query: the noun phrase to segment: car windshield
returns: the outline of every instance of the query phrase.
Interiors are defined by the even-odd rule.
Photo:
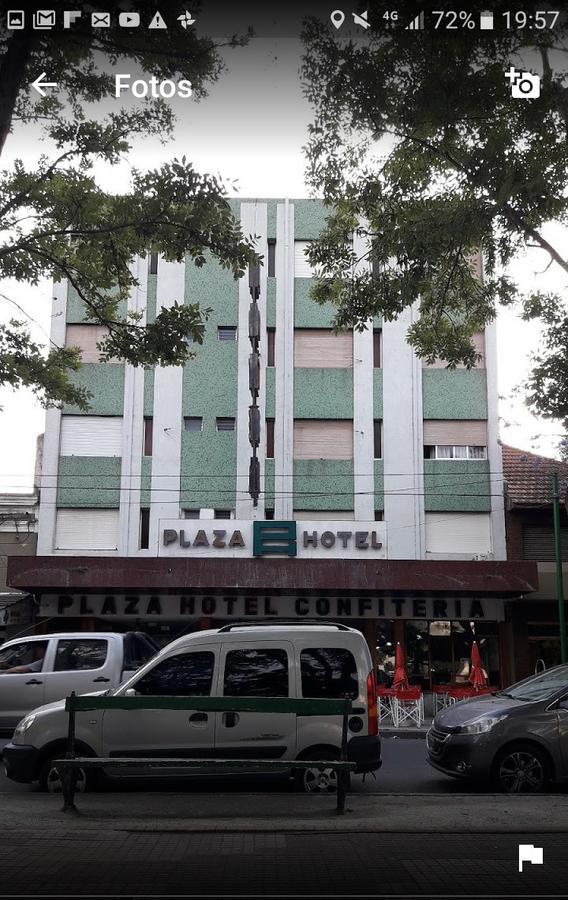
[[[538,701],[547,699],[553,696],[559,691],[568,688],[568,666],[559,666],[519,682],[509,687],[500,694],[505,696],[520,700]]]

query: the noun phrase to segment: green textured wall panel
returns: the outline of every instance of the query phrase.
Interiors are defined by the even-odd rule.
[[[312,300],[309,295],[310,289],[313,283],[313,278],[294,278],[294,324],[296,328],[331,328],[336,310],[335,304],[329,303],[321,305]]]
[[[274,508],[275,504],[274,483],[275,463],[274,459],[267,459],[265,462],[265,494],[264,498],[265,508]]]
[[[151,483],[152,461],[152,457],[142,457],[141,476],[141,496],[140,503],[141,507],[150,507],[151,491]]]
[[[79,297],[76,291],[72,286],[68,284],[66,308],[66,322],[70,324],[94,321],[89,319],[86,313],[86,308],[83,302]],[[124,300],[118,304],[118,316],[123,318],[126,314],[127,308],[127,302]]]
[[[231,275],[215,262],[211,261],[200,269],[188,262],[186,266],[186,302],[200,302],[203,307],[211,307],[212,311],[206,327],[203,345],[194,344],[193,348],[197,356],[185,366],[183,377],[183,416],[201,415],[204,419],[204,434],[211,434],[211,424],[214,432],[215,418],[236,416],[237,404],[237,342],[218,341],[218,326],[232,326],[238,323],[238,285]],[[242,339],[248,340],[245,334]]]
[[[276,239],[277,235],[277,206],[280,201],[276,200],[267,200],[267,237],[270,239]]]
[[[276,371],[275,367],[269,367],[264,370],[266,382],[266,397],[265,416],[268,418],[275,418],[275,377]]]
[[[181,462],[180,507],[234,509],[236,501],[236,432],[216,432],[214,420],[209,419],[203,426],[203,433],[182,432]]]
[[[294,510],[352,510],[354,501],[353,492],[353,460],[294,460]]]
[[[318,238],[325,225],[326,219],[330,211],[325,207],[321,201],[313,200],[301,199],[293,201],[294,207],[294,238],[297,240],[308,240]]]
[[[266,318],[266,323],[267,327],[276,328],[276,277],[268,277],[267,282]]]
[[[154,274],[149,274],[148,277],[147,294],[146,315],[147,323],[151,324],[155,321],[157,308],[157,285],[158,275]]]
[[[143,412],[144,416],[153,416],[154,400],[154,393],[155,371],[153,368],[148,368],[144,370],[144,391]]]
[[[71,507],[118,508],[120,504],[120,489],[121,457],[77,457],[59,457],[57,500],[58,507]]]
[[[374,459],[374,488],[375,492],[374,507],[377,510],[384,510],[384,461],[381,459]]]
[[[487,419],[487,391],[485,370],[473,370],[459,369],[452,371],[444,369],[423,369],[423,419]]]
[[[65,404],[63,408],[63,414],[118,415],[123,415],[124,391],[124,365],[118,364],[92,363],[85,363],[78,372],[71,376],[74,384],[85,388],[93,395],[89,401],[90,407],[86,412],[70,404]]]
[[[433,460],[425,459],[424,466],[425,511],[463,511],[488,512],[491,508],[489,465],[488,460]]]
[[[353,419],[353,370],[349,368],[294,368],[294,418],[307,419]]]
[[[382,419],[383,415],[383,373],[381,369],[373,369],[373,417],[377,419]]]

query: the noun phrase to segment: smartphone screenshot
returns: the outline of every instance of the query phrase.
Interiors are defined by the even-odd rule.
[[[289,897],[466,898],[567,897],[568,596],[568,18],[564,3],[502,0],[236,2],[111,2],[0,3],[0,828],[0,896],[19,898]]]

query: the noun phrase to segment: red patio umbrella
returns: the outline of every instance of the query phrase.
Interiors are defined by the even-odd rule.
[[[471,653],[471,662],[469,680],[476,690],[487,685],[487,679],[482,664],[479,648],[475,640],[472,644]]]
[[[393,688],[408,689],[409,685],[406,668],[404,651],[399,641],[397,642],[395,650],[395,667],[393,679]]]

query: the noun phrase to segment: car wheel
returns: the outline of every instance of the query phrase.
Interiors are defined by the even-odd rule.
[[[40,790],[50,793],[62,793],[62,787],[61,772],[55,764],[53,760],[62,758],[62,754],[55,754],[47,759],[43,764],[40,771],[39,780]],[[77,793],[82,793],[89,789],[92,785],[91,775],[85,770],[81,768],[76,771],[76,784],[75,789]]]
[[[337,792],[337,781],[338,775],[337,771],[332,768],[319,769],[315,767],[296,770],[294,774],[295,782],[297,789],[303,792],[312,794],[333,793]],[[349,789],[350,779],[349,773],[346,773],[347,777],[347,790]],[[314,758],[321,759],[322,754],[317,754]]]
[[[517,744],[507,748],[500,752],[495,762],[493,778],[495,787],[498,791],[506,793],[535,793],[545,790],[551,779],[550,764],[544,752],[530,744]]]

